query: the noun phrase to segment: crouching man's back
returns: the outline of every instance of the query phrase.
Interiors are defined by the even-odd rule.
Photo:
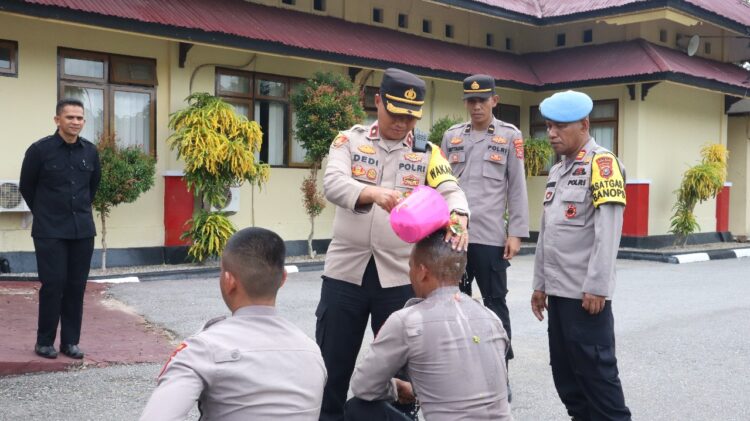
[[[206,323],[202,331],[184,341],[171,356],[158,378],[158,384],[142,414],[141,420],[183,420],[197,400],[202,420],[255,420],[282,419],[286,421],[312,421],[318,419],[327,374],[318,346],[298,328],[277,314],[275,307],[276,292],[286,277],[283,267],[284,254],[283,241],[271,231],[254,228],[240,231],[228,243],[222,258],[220,281],[222,296],[232,312],[231,316],[214,319]]]
[[[420,402],[425,419],[430,421],[451,420],[512,420],[507,397],[507,374],[505,360],[508,338],[499,318],[485,307],[459,291],[458,281],[465,266],[465,255],[453,251],[442,240],[441,232],[417,243],[410,260],[410,278],[417,297],[409,301],[407,307],[392,314],[381,329],[363,361],[357,365],[352,381],[352,391],[356,398],[366,401],[393,401],[407,398],[403,382],[392,378],[400,371],[405,371],[411,383],[413,393]],[[347,410],[348,419],[355,419],[351,413]]]

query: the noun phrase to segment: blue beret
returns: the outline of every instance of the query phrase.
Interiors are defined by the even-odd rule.
[[[589,96],[581,92],[569,90],[568,91],[556,93],[542,101],[540,105],[540,112],[545,119],[561,123],[566,123],[578,121],[583,119],[589,115],[593,107],[593,101]]]

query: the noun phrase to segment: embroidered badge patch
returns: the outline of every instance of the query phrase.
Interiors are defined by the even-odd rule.
[[[612,153],[606,153],[601,155],[597,155],[592,163],[591,178],[591,187],[593,203],[595,207],[599,206],[606,203],[615,203],[625,205],[626,203],[625,181],[618,162]]]
[[[450,157],[450,162],[453,163],[458,163],[459,161],[459,155],[457,154],[452,154]]]
[[[502,157],[503,158],[501,154],[491,154],[489,158],[490,158],[490,160],[498,162],[502,161]]]
[[[596,162],[599,168],[599,175],[605,179],[608,179],[612,177],[612,161],[613,161],[611,157],[602,156],[597,158]]]
[[[334,140],[332,144],[336,148],[340,147],[348,142],[348,138],[343,134],[339,133]]]
[[[376,153],[375,149],[370,145],[360,145],[358,148],[358,150],[366,154],[370,154],[371,155]]]
[[[519,138],[513,141],[513,143],[515,150],[515,154],[517,158],[523,160],[524,158],[524,150],[523,139]]]
[[[545,195],[545,200],[547,201],[551,199],[553,195],[553,192],[551,191],[547,191]]]
[[[361,165],[357,165],[352,167],[352,175],[356,177],[357,177],[361,176],[365,174],[365,169]]]
[[[586,175],[586,171],[585,167],[581,166],[580,166],[574,170],[572,174],[573,176],[577,176]]]
[[[501,136],[493,136],[492,138],[492,142],[500,144],[507,144],[507,140]]]
[[[573,204],[569,204],[567,209],[566,210],[565,215],[567,219],[574,218],[577,214],[577,209],[575,205]]]
[[[420,180],[418,179],[420,178],[414,175],[408,175],[403,177],[402,178],[402,184],[406,186],[411,186],[413,187],[418,185]]]
[[[374,169],[369,169],[366,174],[367,178],[371,180],[375,180],[377,177],[377,171]]]
[[[455,137],[450,140],[450,144],[455,145],[463,143],[463,139],[459,137]]]
[[[586,150],[583,149],[577,154],[576,159],[577,160],[579,161],[583,159],[586,154]]]
[[[422,159],[422,154],[418,153],[408,153],[404,155],[404,157],[405,159],[412,162],[420,162]]]

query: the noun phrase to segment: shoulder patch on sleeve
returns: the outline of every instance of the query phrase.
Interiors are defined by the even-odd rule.
[[[170,355],[167,361],[164,365],[162,369],[156,379],[161,378],[161,377],[167,369],[170,363],[177,354],[188,346],[185,342],[182,342]]]
[[[610,203],[626,205],[625,182],[618,161],[614,155],[610,153],[596,154],[592,163],[592,175],[591,186],[594,207],[598,207],[603,204]]]
[[[338,148],[343,145],[347,143],[349,140],[347,136],[344,133],[340,132],[339,133],[334,139],[332,143],[333,148]]]
[[[449,181],[457,182],[453,174],[451,167],[440,148],[432,147],[427,170],[426,182],[431,188],[436,188],[444,182]]]

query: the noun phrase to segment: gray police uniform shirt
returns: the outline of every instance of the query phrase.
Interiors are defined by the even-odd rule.
[[[551,168],[545,191],[544,206],[535,257],[533,288],[553,296],[582,299],[584,293],[612,298],[615,286],[615,264],[621,236],[625,199],[625,169],[611,152],[597,144],[591,137],[576,157],[565,158]]]
[[[318,346],[297,327],[277,314],[273,306],[247,306],[236,310],[231,317],[212,319],[200,332],[184,341],[172,355],[159,376],[157,386],[143,412],[140,420],[184,420],[197,400],[204,420],[259,420],[312,421],[318,419],[321,408],[323,389],[327,379],[327,372]]]
[[[351,390],[356,397],[366,400],[395,400],[397,396],[392,377],[405,368],[426,419],[431,421],[484,420],[506,421],[512,419],[507,397],[507,373],[505,362],[508,338],[500,320],[493,312],[463,293],[456,287],[443,287],[435,290],[425,299],[410,299],[405,308],[393,313],[383,325],[368,352],[356,367],[351,382]]]
[[[333,223],[333,236],[326,255],[323,276],[360,285],[369,259],[374,256],[381,286],[385,288],[408,285],[408,261],[412,246],[397,237],[390,225],[389,214],[375,203],[357,207],[357,200],[366,186],[378,186],[407,193],[419,185],[431,185],[445,198],[451,210],[457,209],[469,211],[465,195],[452,176],[450,167],[437,148],[432,152],[420,153],[412,151],[412,137],[411,133],[391,148],[380,138],[377,121],[370,126],[357,125],[346,131],[340,133],[332,143],[324,177],[325,198],[337,206]]]
[[[529,237],[529,215],[528,200],[524,167],[523,140],[521,132],[514,126],[494,118],[486,132],[473,132],[470,123],[464,123],[453,126],[444,133],[441,147],[466,195],[471,209],[469,243],[505,247],[506,231],[504,214],[507,207],[509,217],[507,231],[508,235],[521,238]]]

